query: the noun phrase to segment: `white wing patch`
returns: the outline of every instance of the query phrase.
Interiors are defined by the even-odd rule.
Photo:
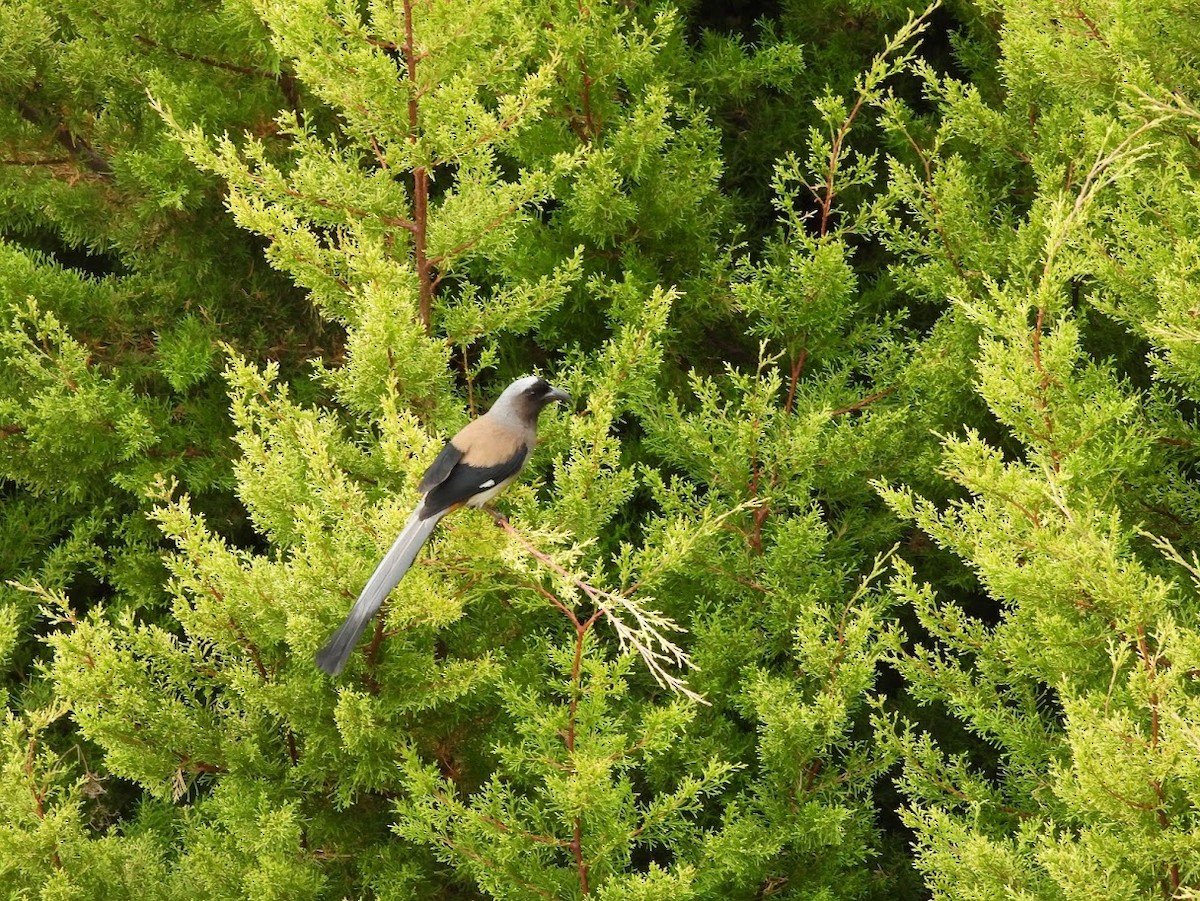
[[[487,489],[493,487],[496,483],[494,479],[489,479],[479,485],[479,489]]]

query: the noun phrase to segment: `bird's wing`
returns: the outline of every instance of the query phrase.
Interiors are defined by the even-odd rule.
[[[532,448],[533,438],[520,430],[499,424],[486,415],[465,426],[441,452],[422,479],[421,489],[425,497],[419,515],[423,518],[444,512],[494,488],[515,476],[523,466]]]
[[[426,471],[418,488],[419,492],[423,495],[447,478],[456,464],[462,459],[463,450],[452,441],[447,443]]]
[[[455,464],[446,478],[427,492],[420,512],[422,518],[445,512],[501,485],[516,475],[524,464],[529,452],[529,447],[522,445],[506,459],[492,465],[474,466],[462,460]]]

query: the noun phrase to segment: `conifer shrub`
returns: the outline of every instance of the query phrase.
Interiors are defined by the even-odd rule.
[[[204,5],[18,0],[0,10],[0,504],[0,890],[9,898],[552,899],[1189,898],[1200,893],[1197,803],[1200,553],[1196,533],[1197,273],[1200,27],[1185,0],[979,0],[733,4],[240,0]],[[530,468],[490,509],[445,520],[338,679],[312,661],[407,518],[423,471],[448,437],[530,370],[569,390],[578,406],[546,414]]]

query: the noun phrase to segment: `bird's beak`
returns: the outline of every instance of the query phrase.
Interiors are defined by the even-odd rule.
[[[546,394],[547,402],[553,401],[557,401],[569,406],[573,402],[571,397],[567,392],[553,386],[550,391]]]

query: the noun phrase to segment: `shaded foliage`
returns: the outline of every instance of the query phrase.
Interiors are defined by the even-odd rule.
[[[242,0],[200,5],[18,0],[0,10],[0,391],[0,889],[25,898],[316,898],[1183,898],[1197,895],[1198,600],[1196,441],[1200,27],[1186,2],[955,0],[923,11],[902,0],[711,4]],[[311,661],[408,515],[423,468],[513,377],[541,371],[579,399],[578,409],[547,414],[530,469],[493,511],[466,511],[446,521],[337,681]]]

